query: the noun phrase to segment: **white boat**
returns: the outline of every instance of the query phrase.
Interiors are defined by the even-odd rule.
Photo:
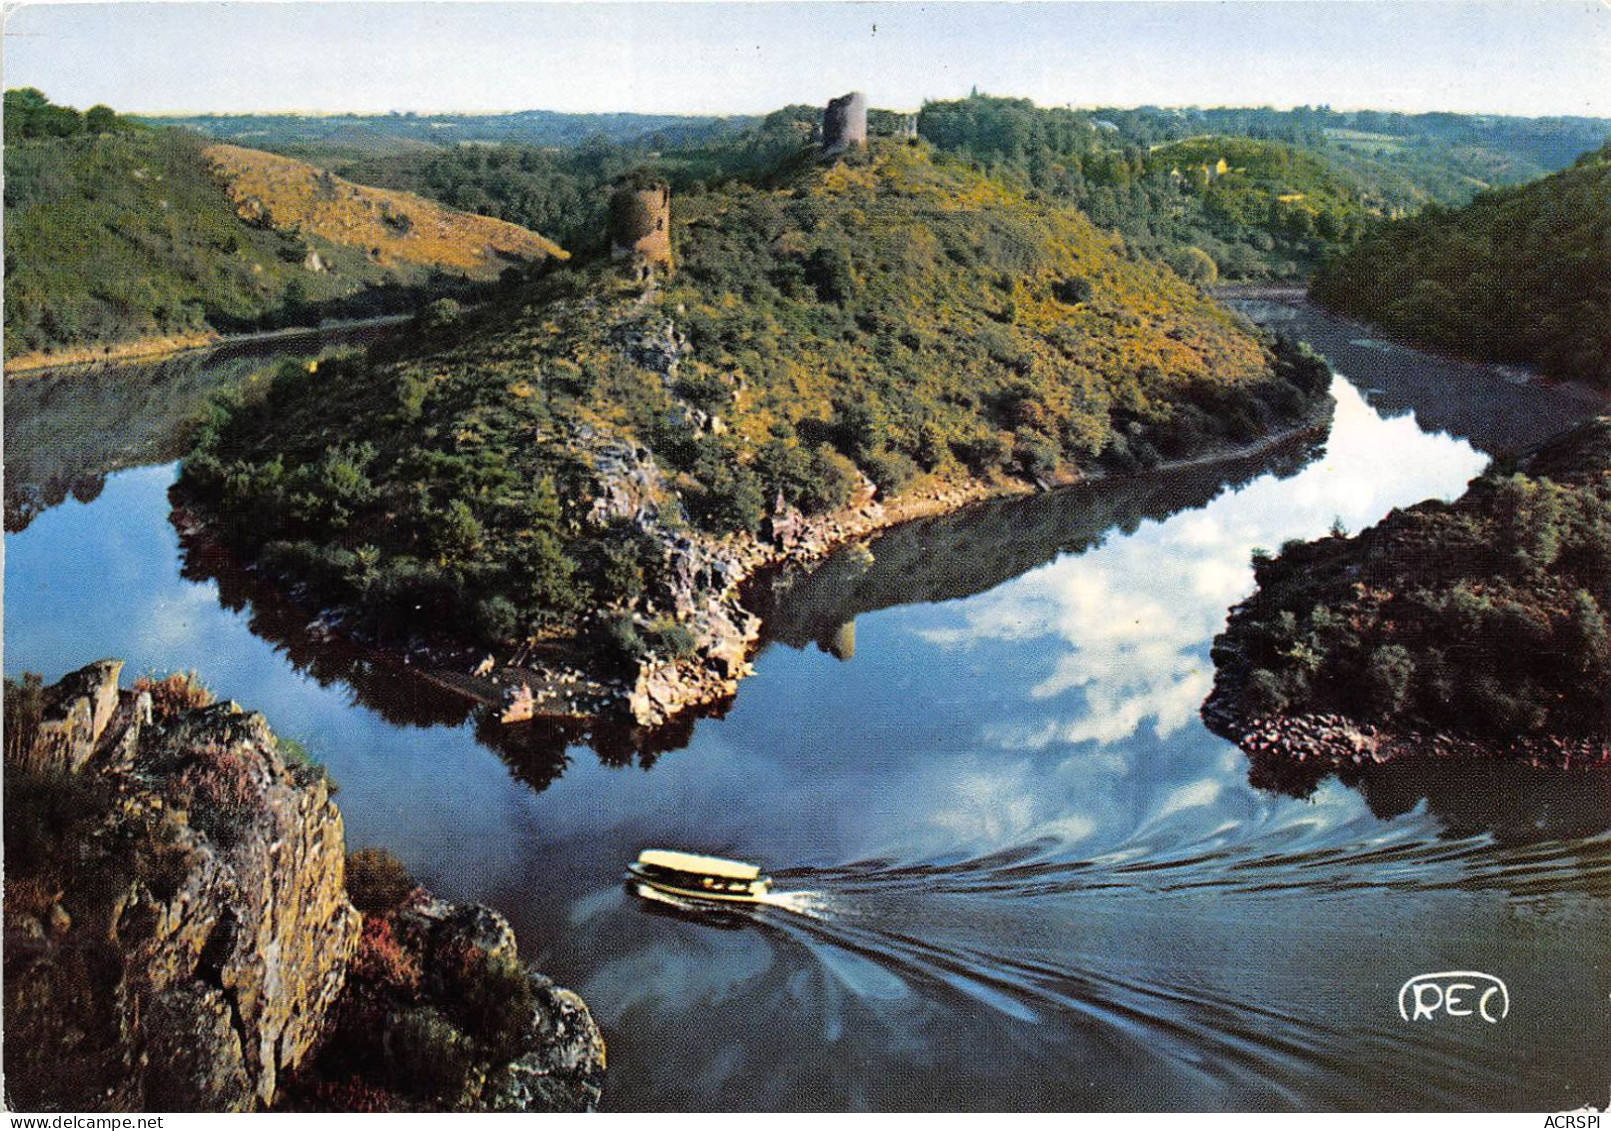
[[[633,877],[651,889],[685,898],[733,903],[755,903],[770,892],[771,881],[756,865],[714,857],[659,849],[645,849],[627,870]]]

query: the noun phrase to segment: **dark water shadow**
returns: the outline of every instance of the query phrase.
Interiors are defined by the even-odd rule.
[[[515,777],[539,793],[560,778],[570,764],[570,750],[581,745],[591,748],[604,766],[650,768],[660,755],[688,746],[699,718],[723,714],[731,703],[717,703],[701,714],[689,713],[660,728],[647,728],[608,720],[544,717],[507,725],[499,720],[500,710],[477,702],[410,664],[398,653],[367,645],[322,628],[314,612],[243,564],[206,531],[181,518],[184,508],[176,506],[171,516],[178,534],[181,577],[191,582],[215,585],[221,607],[246,614],[249,631],[269,643],[295,670],[305,673],[322,688],[340,684],[350,691],[353,703],[371,709],[392,725],[420,728],[455,727],[471,721],[476,741],[500,756]]]
[[[176,460],[188,451],[193,425],[212,395],[240,384],[280,360],[310,358],[341,348],[366,344],[392,329],[371,324],[237,342],[145,362],[76,365],[7,379],[4,410],[5,475],[4,508],[6,533],[20,533],[41,513],[72,497],[86,503],[97,497],[111,472]]]
[[[1510,456],[1526,451],[1605,409],[1605,399],[1577,386],[1544,380],[1518,367],[1447,358],[1393,343],[1379,330],[1329,313],[1302,298],[1281,301],[1241,300],[1230,303],[1257,323],[1282,330],[1308,343],[1357,388],[1372,407],[1387,417],[1412,414],[1424,431],[1441,431],[1466,440],[1492,456]]]

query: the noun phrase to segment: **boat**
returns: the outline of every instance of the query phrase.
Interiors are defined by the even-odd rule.
[[[645,849],[627,871],[649,889],[684,898],[732,903],[757,903],[770,892],[771,881],[757,865],[709,856],[659,849]]]

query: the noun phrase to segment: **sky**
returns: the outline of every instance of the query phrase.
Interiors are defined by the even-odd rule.
[[[1328,105],[1339,108],[1611,116],[1611,0],[1386,0],[1076,3],[328,3],[30,3],[6,6],[3,67],[6,87],[37,86],[58,102],[84,107],[101,101],[125,112],[609,110],[691,114],[761,113],[793,102],[820,103],[847,90],[864,90],[875,107],[917,108],[924,100],[963,97],[971,90],[1030,98],[1042,105]]]

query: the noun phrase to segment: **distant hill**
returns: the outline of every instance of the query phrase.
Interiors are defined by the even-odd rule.
[[[522,144],[543,147],[572,147],[600,140],[615,144],[676,145],[733,133],[753,123],[754,118],[613,113],[579,114],[534,110],[497,114],[275,114],[143,116],[138,120],[154,125],[184,127],[218,140],[296,155],[317,153],[320,157],[339,156],[351,159],[423,150],[439,150],[465,144]]]
[[[1086,110],[1036,106],[1028,100],[977,94],[965,99],[927,103],[920,110],[918,129],[936,147],[974,159],[988,173],[1079,207],[1100,226],[1120,232],[1131,246],[1168,261],[1194,278],[1301,279],[1360,236],[1368,219],[1406,216],[1431,203],[1459,205],[1488,188],[1524,183],[1560,168],[1611,138],[1611,119],[1335,111],[1324,107],[1181,109],[1151,107]],[[414,191],[448,205],[535,228],[579,251],[599,228],[601,188],[627,169],[648,164],[680,190],[754,177],[811,134],[822,108],[790,105],[764,117],[684,118],[623,114],[571,115],[537,111],[497,115],[237,115],[172,119],[215,137],[307,159],[362,183]],[[1190,169],[1216,163],[1234,149],[1246,174],[1201,191]],[[868,121],[874,136],[891,134],[909,115],[873,110]],[[1197,144],[1225,152],[1192,153]]]
[[[1310,292],[1318,300],[1346,314],[1365,319],[1426,346],[1489,359],[1537,364],[1546,372],[1611,386],[1611,147],[1584,156],[1570,168],[1523,187],[1489,192],[1458,210],[1432,209],[1385,226],[1315,277]]]
[[[216,334],[316,323],[322,318],[412,309],[426,296],[496,278],[507,266],[565,254],[547,239],[497,221],[461,215],[414,196],[359,188],[296,162],[208,144],[188,131],[142,127],[121,116],[83,115],[26,92],[7,92],[8,107],[24,102],[33,124],[27,127],[8,117],[5,175],[6,358],[28,361],[89,357],[87,352],[152,338],[179,345]]]
[[[1027,100],[975,95],[963,100],[925,103],[918,123],[922,135],[945,149],[970,155],[991,170],[1078,205],[1098,224],[1120,231],[1129,242],[1200,276],[1207,269],[1198,253],[1206,254],[1217,274],[1232,278],[1301,278],[1359,237],[1368,218],[1408,215],[1431,203],[1460,204],[1493,185],[1522,183],[1569,164],[1576,155],[1611,139],[1611,119],[1530,119],[1447,114],[1411,115],[1320,109],[1100,109],[1088,111],[1036,106]],[[1217,173],[1223,159],[1228,176]]]

